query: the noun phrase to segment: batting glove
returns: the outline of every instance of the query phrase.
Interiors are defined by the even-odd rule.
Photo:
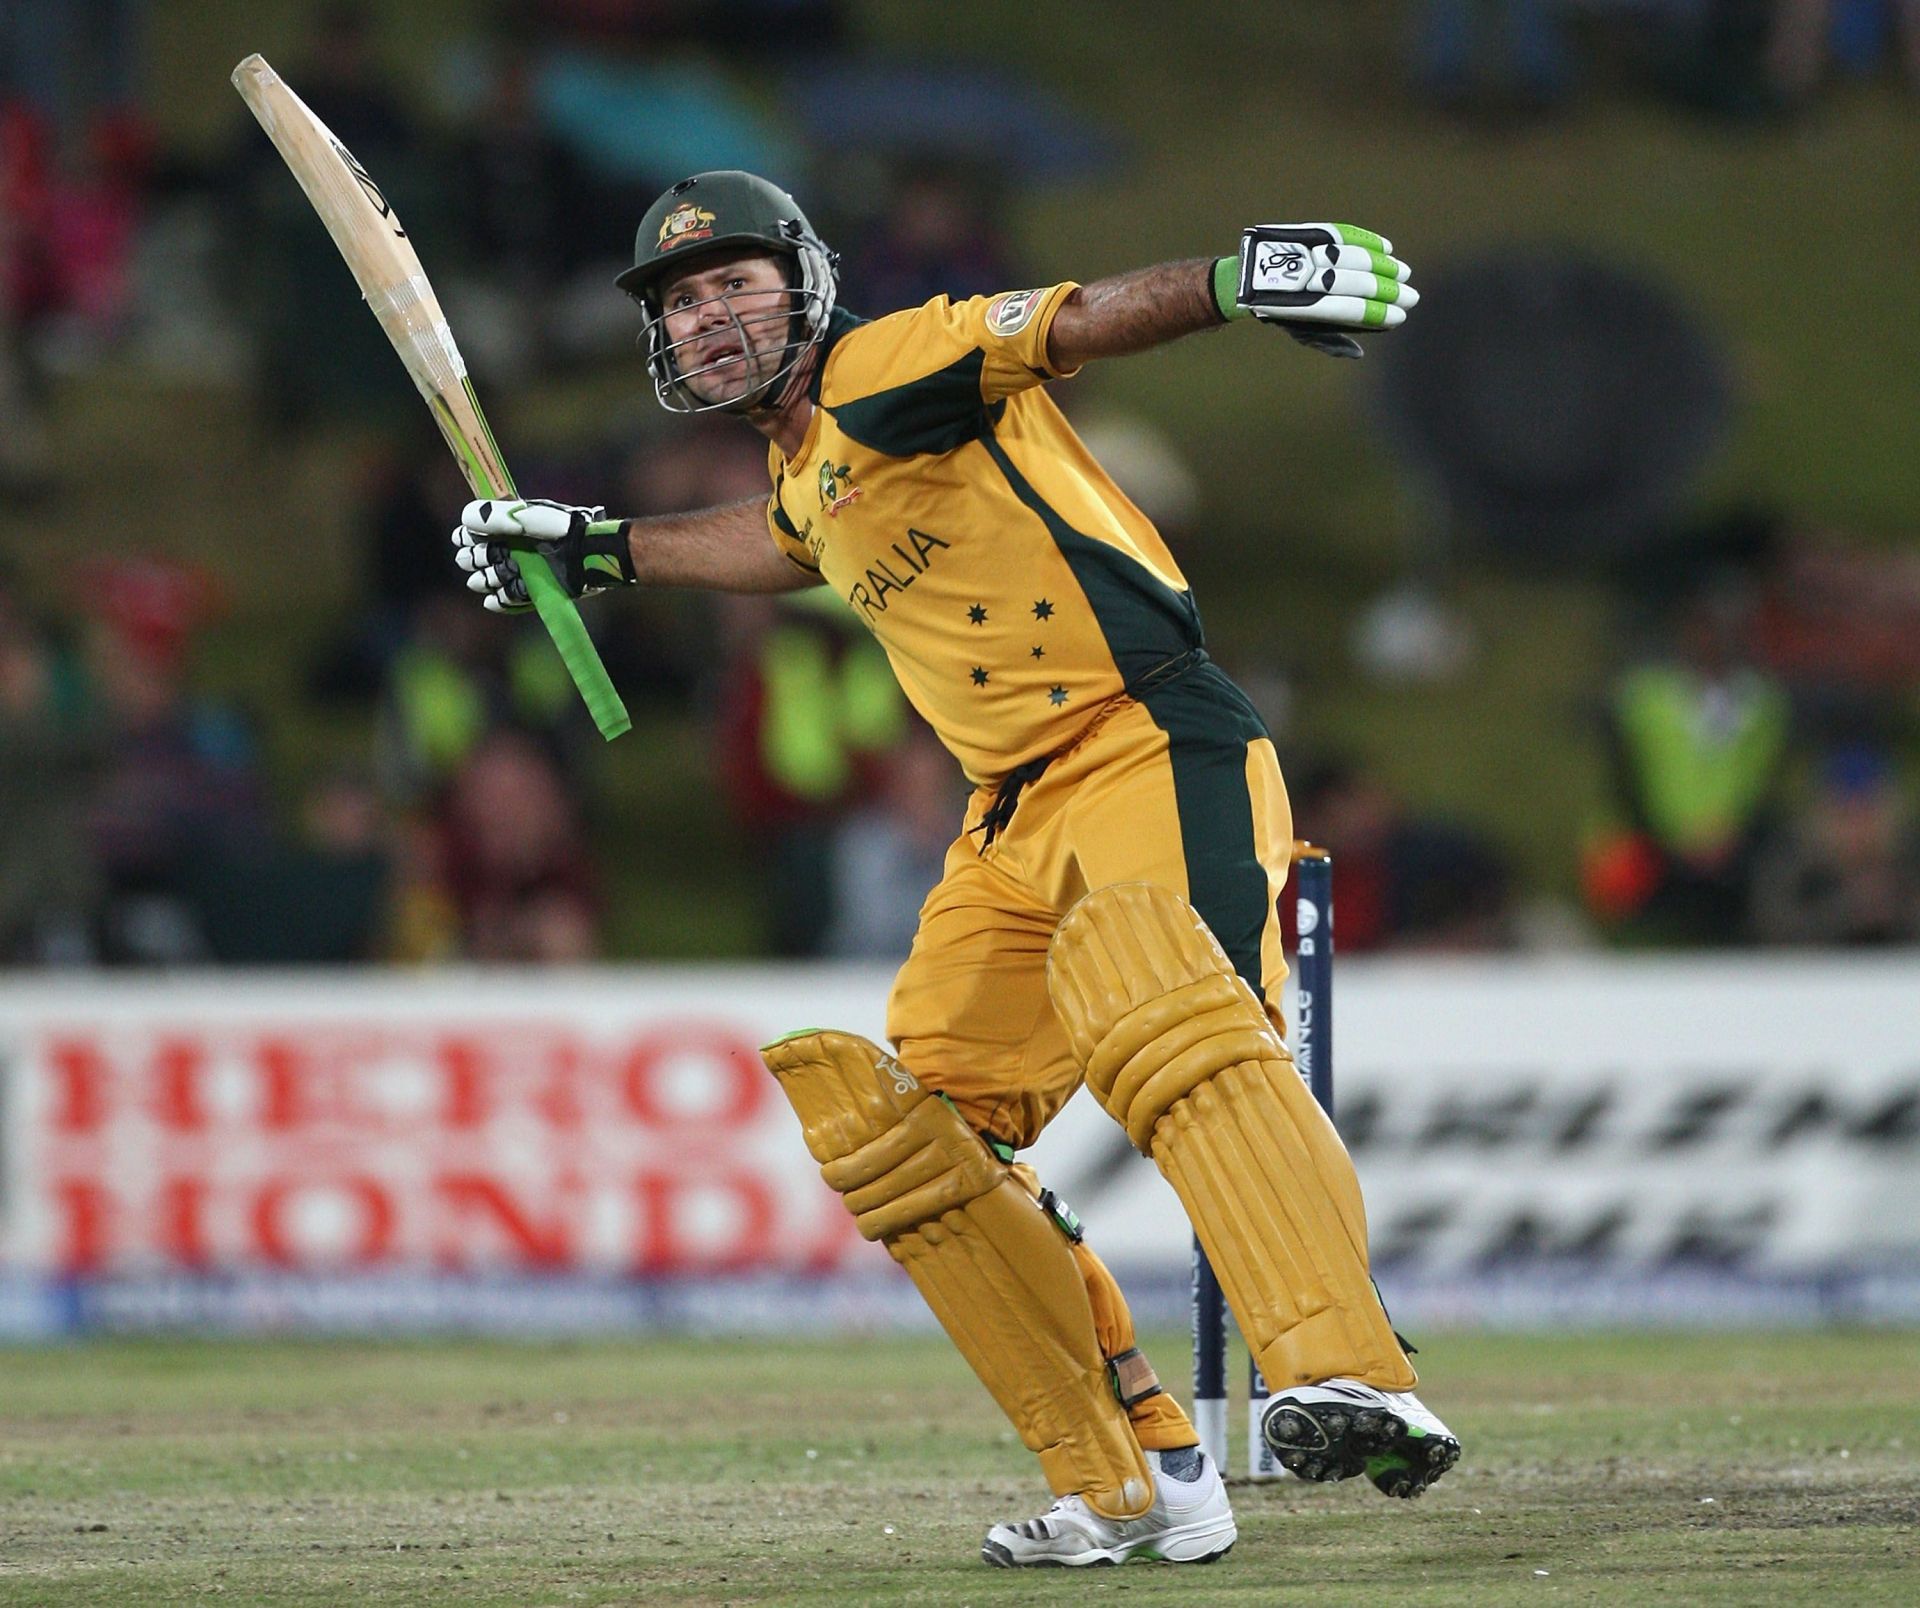
[[[1364,349],[1346,331],[1397,328],[1420,298],[1408,282],[1411,269],[1392,255],[1391,242],[1368,230],[1337,223],[1255,225],[1243,231],[1239,253],[1216,262],[1213,284],[1216,306],[1225,320],[1250,316],[1285,329],[1294,339],[1334,357],[1360,358]]]
[[[606,520],[603,507],[567,505],[547,500],[483,499],[469,503],[451,537],[456,564],[468,573],[467,588],[482,595],[484,608],[496,612],[517,612],[533,606],[515,553],[535,553],[547,560],[570,597],[580,599],[635,580],[624,521]]]

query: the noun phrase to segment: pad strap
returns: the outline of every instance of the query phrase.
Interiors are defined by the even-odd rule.
[[[1164,1391],[1157,1373],[1140,1348],[1136,1346],[1122,1352],[1109,1359],[1108,1365],[1115,1395],[1122,1407],[1129,1410],[1138,1403]]]
[[[1084,1228],[1076,1213],[1051,1189],[1042,1189],[1038,1198],[1041,1207],[1071,1243],[1077,1245],[1084,1241]]]

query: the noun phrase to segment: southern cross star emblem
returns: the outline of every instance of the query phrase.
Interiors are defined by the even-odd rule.
[[[1050,703],[1057,707],[1066,704],[1069,695],[1063,685],[1056,684],[1049,689],[1048,696]]]
[[[1043,598],[1033,605],[1033,615],[1038,620],[1046,620],[1052,618],[1054,611],[1054,606],[1050,601]]]
[[[969,623],[976,626],[984,624],[987,619],[987,609],[982,605],[977,603],[969,607],[968,612]]]
[[[986,686],[990,679],[990,672],[983,667],[974,666],[970,673],[972,681],[975,686]]]
[[[1030,656],[1037,660],[1045,657],[1045,650],[1043,646],[1035,645],[1030,650]]]

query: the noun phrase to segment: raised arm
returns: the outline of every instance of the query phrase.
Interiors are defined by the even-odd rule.
[[[1128,355],[1245,316],[1276,324],[1300,340],[1332,355],[1358,357],[1362,349],[1346,332],[1396,327],[1417,300],[1406,265],[1391,255],[1391,243],[1370,231],[1343,224],[1259,225],[1244,231],[1237,255],[1163,263],[1082,285],[1061,302],[1048,333],[1048,360],[1057,371],[1070,372],[1091,359]]]
[[[571,597],[582,598],[625,582],[755,593],[797,590],[819,580],[782,555],[769,538],[764,499],[756,497],[692,512],[625,520],[605,520],[601,508],[572,506],[543,500],[494,499],[469,502],[452,534],[456,561],[489,610],[510,613],[529,606],[517,555],[536,551],[550,563]]]
[[[1215,259],[1189,259],[1136,270],[1080,286],[1060,304],[1048,333],[1048,358],[1057,371],[1070,371],[1090,360],[1132,354],[1227,322],[1212,294]]]

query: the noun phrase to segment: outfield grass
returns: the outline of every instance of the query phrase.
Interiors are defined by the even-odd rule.
[[[1240,1545],[1206,1571],[1145,1564],[1073,1575],[1001,1574],[976,1561],[985,1525],[1045,1505],[1030,1462],[945,1345],[929,1340],[806,1345],[677,1342],[612,1345],[115,1343],[5,1355],[0,1371],[0,1603],[898,1603],[1443,1601],[1910,1602],[1920,1599],[1920,1374],[1913,1335],[1439,1339],[1426,1351],[1428,1395],[1464,1437],[1464,1463],[1420,1504],[1390,1504],[1362,1485],[1242,1489]]]

